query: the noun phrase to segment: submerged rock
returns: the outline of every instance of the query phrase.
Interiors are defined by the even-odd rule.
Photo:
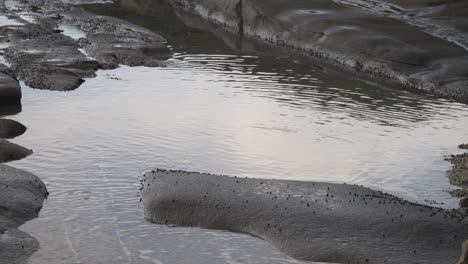
[[[0,138],[5,138],[10,139],[21,135],[25,132],[27,128],[25,126],[18,122],[13,120],[0,118]]]
[[[145,173],[141,181],[141,195],[144,206],[144,216],[153,223],[201,227],[247,233],[271,242],[287,254],[298,259],[322,262],[355,263],[424,263],[429,264],[456,263],[462,254],[460,249],[464,240],[468,238],[467,222],[459,216],[447,210],[412,203],[388,194],[362,187],[339,184],[240,178],[179,171],[154,170]]]
[[[0,163],[6,162],[23,159],[24,158],[34,153],[30,150],[16,144],[7,141],[3,139],[0,139]]]
[[[0,259],[0,263],[17,264],[27,263],[27,259],[39,248],[39,244],[37,240],[26,233],[17,229],[21,224],[38,216],[44,200],[48,194],[45,184],[36,176],[24,171],[0,164]]]

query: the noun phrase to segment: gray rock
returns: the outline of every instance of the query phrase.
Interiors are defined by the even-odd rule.
[[[4,102],[7,101],[18,101],[22,98],[21,88],[18,81],[12,74],[8,67],[3,64],[0,64],[0,101]]]
[[[298,51],[328,63],[389,84],[397,84],[408,89],[418,89],[466,103],[468,103],[468,49],[440,37],[436,34],[429,34],[422,28],[409,25],[403,20],[338,3],[339,2],[351,2],[355,3],[372,1],[335,1],[323,0],[313,1],[295,0],[291,1],[271,0],[224,0],[220,1],[210,0],[169,0],[178,11],[198,15],[228,30],[244,35],[261,39],[272,45]],[[468,15],[468,8],[463,7],[460,17]],[[463,31],[457,31],[459,35],[464,35]],[[455,21],[466,21],[461,18]]]
[[[251,234],[272,243],[287,254],[297,259],[321,262],[356,263],[423,263],[427,264],[456,263],[461,254],[460,249],[464,241],[468,236],[467,224],[465,220],[451,211],[412,203],[388,194],[362,187],[342,184],[239,178],[178,171],[155,170],[145,173],[142,179],[141,197],[143,201],[145,218],[155,223],[220,229]]]
[[[17,100],[12,100],[14,101],[8,100],[4,100],[6,101],[0,101],[0,117],[4,116],[13,115],[20,113],[22,110],[22,108],[21,101]]]
[[[30,150],[13,143],[7,141],[3,139],[0,139],[0,163],[6,162],[23,159],[24,158],[34,153]]]
[[[43,182],[35,176],[27,172],[4,165],[0,165],[0,260],[1,263],[15,264],[26,263],[28,258],[39,248],[39,244],[37,240],[24,232],[16,229],[26,221],[30,220],[38,216],[44,200],[48,194],[46,187]]]
[[[99,64],[95,61],[88,59],[85,55],[78,51],[78,45],[73,39],[64,35],[51,31],[47,23],[45,21],[39,26],[30,25],[22,29],[23,34],[13,40],[9,47],[6,51],[5,56],[11,64],[11,69],[17,74],[18,78],[24,80],[27,85],[33,88],[64,91],[76,89],[84,82],[83,78],[88,77],[94,77],[96,72],[99,68]],[[23,39],[23,37],[31,35],[34,37]]]
[[[13,120],[0,118],[0,138],[5,138],[10,139],[18,136],[23,134],[26,130],[27,129],[25,126],[18,122]]]
[[[171,53],[166,44],[166,40],[159,35],[149,30],[119,19],[108,17],[98,16],[80,9],[75,8],[64,14],[64,22],[80,26],[82,30],[86,33],[86,38],[80,39],[80,45],[89,55],[94,57],[105,69],[114,68],[121,64],[131,66],[158,66],[165,65],[161,62],[171,57]]]

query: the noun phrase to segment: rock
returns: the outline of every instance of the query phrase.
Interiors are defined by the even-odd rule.
[[[0,139],[0,163],[6,162],[23,159],[24,158],[34,153],[30,150],[15,144],[7,141],[3,139]]]
[[[38,216],[44,200],[48,194],[47,189],[43,182],[35,176],[25,171],[0,164],[0,259],[0,263],[17,264],[27,263],[27,259],[39,248],[39,244],[37,240],[24,232],[16,229],[26,221],[30,220]]]
[[[463,144],[459,145],[460,150],[461,149],[465,149],[468,150],[468,144]]]
[[[468,241],[465,241],[462,246],[462,254],[460,258],[457,263],[458,264],[468,264]]]
[[[468,187],[468,153],[462,153],[464,154],[452,155],[450,157],[446,159],[449,160],[452,164],[453,165],[451,169],[448,173],[449,179],[451,184],[454,185],[464,187]]]
[[[20,113],[22,110],[22,108],[21,101],[16,100],[12,101],[10,100],[6,100],[8,101],[1,101],[0,104],[0,117],[4,116],[13,115]]]
[[[297,259],[321,262],[356,263],[455,263],[460,256],[460,247],[468,235],[467,222],[454,212],[438,208],[412,203],[388,194],[362,187],[342,184],[240,178],[179,171],[157,170],[145,172],[141,182],[141,197],[143,202],[145,218],[154,223],[219,229],[250,234],[270,242],[287,254]]]
[[[79,52],[77,43],[71,38],[53,31],[49,29],[54,25],[42,20],[42,24],[25,26],[22,30],[22,34],[11,42],[10,46],[6,51],[5,56],[10,63],[12,69],[20,79],[24,80],[27,85],[33,88],[66,91],[75,89],[84,82],[83,78],[88,77],[94,77],[96,72],[99,68],[99,64],[95,61],[89,59],[83,54]],[[23,36],[28,36],[32,35],[35,37],[23,39]]]
[[[18,122],[13,120],[0,118],[0,138],[5,138],[10,139],[18,136],[23,134],[26,130],[27,129],[25,126]]]
[[[468,50],[451,36],[443,37],[439,34],[428,34],[432,24],[424,28],[409,25],[405,22],[412,20],[387,15],[364,8],[357,8],[349,5],[358,5],[362,2],[376,6],[381,2],[369,1],[333,1],[325,0],[311,1],[295,0],[291,1],[271,0],[224,0],[220,1],[210,0],[169,0],[178,11],[197,15],[230,31],[246,36],[258,38],[272,45],[300,52],[360,75],[372,78],[388,84],[396,84],[407,89],[419,89],[468,104]],[[468,13],[468,8],[464,4],[457,18],[453,19],[463,25]],[[453,33],[465,39],[464,29]],[[419,2],[426,11],[433,5]],[[403,13],[411,10],[398,9]],[[419,22],[425,18],[421,13]],[[448,21],[447,25],[454,24]]]
[[[159,35],[151,31],[137,26],[123,20],[109,17],[97,16],[89,12],[76,8],[64,14],[64,21],[73,25],[78,25],[86,34],[86,38],[82,38],[79,42],[81,47],[85,49],[88,54],[92,56],[106,69],[114,68],[121,64],[131,66],[158,66],[163,65],[162,61],[166,60],[171,57],[171,53],[166,44],[166,40]]]
[[[463,198],[460,202],[460,207],[464,208],[468,208],[468,197]]]
[[[450,192],[453,195],[451,196],[462,198],[460,197],[468,196],[468,189],[457,189]]]
[[[21,88],[18,81],[12,74],[8,67],[3,64],[0,64],[0,102],[4,102],[6,101],[11,102],[18,101],[22,98]]]

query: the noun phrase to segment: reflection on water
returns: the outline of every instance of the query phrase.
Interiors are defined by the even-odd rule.
[[[35,154],[12,165],[29,170],[42,178],[48,185],[50,196],[39,218],[27,223],[21,228],[40,240],[41,248],[30,261],[35,264],[62,263],[300,263],[283,255],[267,243],[246,235],[187,228],[177,228],[149,224],[142,217],[142,207],[137,196],[138,176],[142,171],[154,167],[169,168],[258,177],[355,183],[387,191],[420,202],[435,200],[447,207],[455,207],[457,203],[446,191],[451,189],[444,172],[449,166],[442,156],[455,152],[457,145],[468,139],[468,108],[460,104],[365,83],[305,61],[231,49],[211,33],[203,30],[192,30],[192,37],[200,42],[197,48],[184,50],[186,43],[172,42],[180,32],[166,35],[176,54],[166,68],[123,67],[110,71],[100,71],[97,78],[88,80],[76,91],[61,93],[24,88],[23,111],[13,118],[28,126],[28,132],[14,141],[34,150]],[[120,9],[116,5],[106,5],[105,10]],[[151,24],[151,18],[143,16],[144,20]],[[210,43],[203,52],[203,43]]]

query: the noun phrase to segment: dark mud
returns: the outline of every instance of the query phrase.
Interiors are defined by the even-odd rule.
[[[452,211],[416,204],[385,193],[354,185],[240,178],[178,171],[152,170],[146,173],[141,180],[141,196],[145,210],[145,217],[152,222],[162,224],[172,224],[226,230],[251,234],[270,242],[289,255],[297,259],[324,262],[355,263],[456,263],[460,259],[462,245],[468,234],[467,223],[464,218]]]

